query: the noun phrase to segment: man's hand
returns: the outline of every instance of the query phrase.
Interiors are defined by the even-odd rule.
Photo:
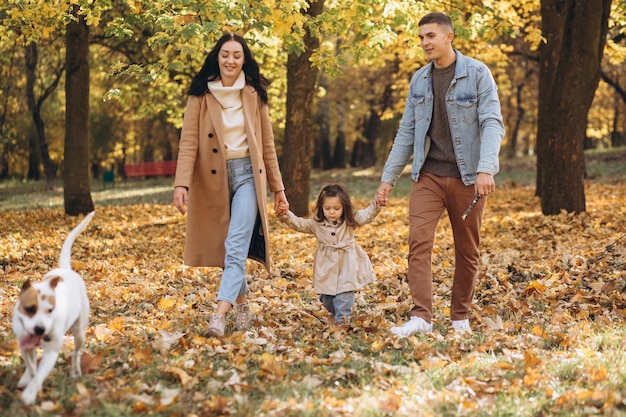
[[[386,206],[393,186],[389,183],[381,182],[380,186],[378,187],[374,201],[376,207],[382,207]]]
[[[477,178],[475,182],[475,190],[476,194],[478,194],[482,197],[487,196],[495,191],[495,182],[492,174],[482,173],[477,173]]]

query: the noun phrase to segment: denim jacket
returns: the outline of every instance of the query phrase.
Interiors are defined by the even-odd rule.
[[[486,65],[455,50],[456,56],[455,74],[446,94],[446,106],[455,155],[461,178],[465,185],[474,184],[478,171],[494,175],[499,171],[498,153],[505,131],[495,81]],[[389,156],[383,170],[381,181],[394,185],[412,156],[411,176],[414,182],[418,180],[420,170],[424,163],[430,144],[427,134],[432,120],[434,99],[432,81],[432,72],[434,64],[432,62],[416,72],[411,81],[403,115]]]

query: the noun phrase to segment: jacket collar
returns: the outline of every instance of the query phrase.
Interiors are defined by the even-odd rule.
[[[467,76],[467,61],[465,56],[457,50],[453,49],[456,55],[456,59],[455,72],[454,79],[462,78]],[[432,76],[432,72],[434,68],[434,64],[432,61],[426,66],[427,70],[424,73],[424,78],[429,78]]]

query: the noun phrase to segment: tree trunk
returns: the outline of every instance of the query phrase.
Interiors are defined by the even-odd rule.
[[[354,166],[358,166],[362,168],[367,168],[376,164],[376,146],[382,127],[382,121],[378,109],[372,108],[366,122],[366,126],[363,133],[364,141],[362,141],[358,158]]]
[[[311,172],[312,128],[312,106],[318,69],[311,64],[310,59],[313,51],[319,47],[319,39],[307,30],[304,37],[305,51],[299,55],[292,53],[288,54],[287,69],[287,92],[286,105],[287,109],[282,160],[281,164],[286,191],[290,204],[290,209],[299,216],[307,216],[309,208],[310,176]],[[324,0],[318,0],[311,3],[305,14],[312,19],[323,11]]]
[[[94,209],[93,203],[90,192],[89,173],[89,67],[88,59],[89,51],[89,29],[82,15],[78,15],[76,21],[72,21],[67,25],[66,44],[66,102],[65,139],[63,169],[64,197],[65,213],[69,215],[86,214]]]
[[[343,127],[344,123],[340,121],[334,147],[332,159],[332,168],[342,169],[346,167],[346,142],[345,131]]]
[[[605,43],[611,0],[541,0],[542,29],[546,42],[540,46],[540,59],[537,152],[537,193],[541,198],[542,213],[546,215],[557,214],[562,210],[569,212],[585,212],[584,173],[584,158],[583,145],[586,134],[587,117],[599,80],[601,59]]]
[[[35,84],[38,59],[38,46],[34,41],[26,46],[25,55],[26,81],[26,92],[28,107],[31,113],[36,133],[36,137],[29,139],[29,162],[28,179],[38,180],[41,178],[40,163],[43,162],[45,176],[46,178],[46,189],[53,190],[57,167],[54,161],[49,156],[45,127],[45,123],[41,114],[41,110],[43,103],[56,86],[58,82],[58,78],[44,91],[38,100],[35,96]]]
[[[316,128],[312,130],[315,131],[312,167],[320,169],[327,169],[331,168],[331,143],[330,139],[331,131],[331,104],[327,94],[318,99],[315,121]],[[325,76],[321,74],[318,84],[320,89],[328,90],[328,84]]]
[[[621,102],[626,103],[626,91],[620,84],[618,79],[614,80],[603,71],[601,71],[601,79],[614,89],[616,95],[614,109],[613,125],[611,135],[611,146],[614,147],[622,146],[626,144],[626,140],[624,140],[624,134],[618,129],[621,125],[620,120],[620,107]]]
[[[513,124],[513,128],[510,137],[510,142],[509,147],[507,153],[507,159],[511,159],[515,157],[517,152],[517,147],[519,132],[522,123],[524,119],[525,113],[525,109],[523,103],[523,96],[522,92],[525,85],[525,80],[517,85],[516,96],[516,105],[517,109],[516,116],[515,120]]]
[[[362,134],[364,140],[359,142],[358,151],[353,154],[353,166],[357,167],[367,168],[375,165],[377,161],[377,155],[376,151],[383,126],[383,121],[381,117],[386,110],[394,106],[394,91],[395,79],[385,74],[398,74],[400,66],[400,57],[396,54],[393,60],[387,62],[385,68],[380,75],[376,74],[376,76],[386,80],[385,88],[381,95],[376,95],[371,99],[367,101],[369,109],[369,115],[364,124]]]
[[[9,53],[5,52],[5,69],[2,74],[4,75],[0,80],[0,103],[1,107],[0,114],[0,138],[0,179],[5,179],[9,177],[9,169],[10,147],[6,142],[7,137],[5,128],[8,114],[9,114],[10,99],[14,96],[14,91],[16,88],[16,84],[10,75],[12,74],[16,59],[16,53],[18,42],[14,39]]]
[[[619,101],[615,99],[614,108],[614,112],[612,128],[610,138],[611,136],[611,146],[614,147],[623,146],[623,139],[624,135],[619,131],[620,123],[620,108]]]

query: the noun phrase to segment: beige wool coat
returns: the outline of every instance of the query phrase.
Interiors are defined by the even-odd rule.
[[[184,255],[184,264],[191,266],[203,266],[224,267],[225,249],[224,245],[230,220],[230,204],[221,108],[213,94],[207,94],[201,97],[190,96],[187,102],[180,139],[174,187],[187,187],[189,194]],[[268,106],[263,104],[253,87],[246,85],[241,92],[246,131],[256,190],[256,202],[259,212],[249,252],[248,257],[263,263],[270,272],[270,249],[267,206],[267,186],[272,193],[284,190],[275,147]]]
[[[350,291],[355,291],[375,281],[375,273],[368,255],[355,241],[355,228],[344,223],[334,224],[325,220],[319,222],[311,218],[301,218],[290,211],[285,215],[280,217],[281,221],[294,230],[305,233],[313,234],[317,239],[319,244],[314,257],[313,286],[316,294],[335,295]],[[355,220],[359,226],[369,223],[380,213],[381,209],[370,204],[367,208],[355,211]]]

